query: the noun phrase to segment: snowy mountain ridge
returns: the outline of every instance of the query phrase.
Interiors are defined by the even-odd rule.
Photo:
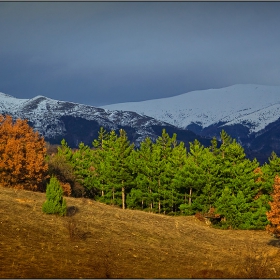
[[[249,128],[250,133],[257,132],[263,129],[269,124],[277,120],[280,116],[280,86],[268,86],[249,84],[239,84],[219,89],[213,89],[194,91],[172,97],[136,102],[130,102],[107,105],[100,107],[109,110],[120,110],[133,111],[139,114],[145,115],[171,124],[180,128],[186,128],[192,124],[197,124],[203,128],[208,127],[214,124],[220,123],[224,126],[228,125],[241,124]]]
[[[73,147],[76,146],[82,141],[92,141],[98,134],[99,128],[102,126],[109,131],[112,130],[118,130],[121,128],[130,129],[133,136],[133,140],[137,145],[147,137],[154,139],[158,136],[153,127],[168,127],[177,130],[173,126],[162,121],[159,121],[147,116],[142,116],[134,112],[112,110],[108,111],[104,109],[82,104],[51,99],[40,95],[30,99],[19,99],[11,96],[4,93],[0,93],[0,114],[8,114],[15,118],[27,119],[34,129],[38,131],[49,141],[53,139],[61,139],[67,136]]]
[[[211,138],[215,136],[218,140],[222,128],[246,149],[246,154],[251,158],[255,157],[261,162],[265,162],[273,150],[280,156],[280,87],[274,86],[246,85],[235,85],[226,88],[197,91],[187,93],[172,97],[145,101],[115,104],[104,106],[100,108],[82,104],[51,99],[40,95],[30,99],[19,99],[0,92],[0,114],[8,114],[15,118],[28,119],[30,125],[42,135],[52,144],[59,144],[63,137],[71,147],[77,147],[81,141],[90,146],[92,141],[97,138],[99,129],[102,125],[107,131],[123,129],[127,132],[129,140],[138,146],[147,136],[154,140],[161,134],[163,127],[171,135],[176,132],[178,141],[183,141],[188,148],[189,143],[197,139],[205,146],[209,146]]]

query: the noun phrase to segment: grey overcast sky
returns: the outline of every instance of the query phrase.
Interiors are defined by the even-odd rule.
[[[219,88],[236,84],[255,83],[265,85],[280,85],[280,2],[0,2],[0,91],[18,98],[31,98],[37,95],[42,95],[55,99],[76,102],[96,106],[122,102],[138,101],[173,96],[190,91],[213,88]]]

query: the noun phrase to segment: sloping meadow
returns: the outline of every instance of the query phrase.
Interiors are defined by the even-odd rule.
[[[65,217],[43,214],[42,205],[46,198],[44,193],[17,190],[0,187],[0,278],[7,278],[182,278],[280,278],[280,256],[279,241],[263,231],[222,230],[212,228],[192,216],[173,217],[134,210],[123,210],[117,207],[107,205],[88,199],[67,197],[68,215]]]

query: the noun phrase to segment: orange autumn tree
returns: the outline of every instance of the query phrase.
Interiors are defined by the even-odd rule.
[[[269,202],[271,209],[270,211],[266,213],[267,217],[267,218],[270,222],[270,225],[269,225],[265,228],[270,232],[274,234],[278,237],[280,236],[280,178],[277,174],[275,177],[273,188],[272,198],[272,202]]]
[[[14,123],[11,116],[6,116],[0,115],[0,185],[7,187],[17,188],[31,190],[37,190],[39,186],[46,177],[48,168],[46,161],[45,163],[46,149],[46,144],[43,137],[40,136],[38,132],[34,132],[32,128],[28,124],[26,120],[17,119]]]

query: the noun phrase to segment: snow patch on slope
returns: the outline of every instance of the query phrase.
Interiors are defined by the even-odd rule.
[[[0,110],[9,110],[11,109],[16,110],[18,106],[19,106],[28,100],[29,99],[20,99],[16,98],[4,93],[0,92]]]

